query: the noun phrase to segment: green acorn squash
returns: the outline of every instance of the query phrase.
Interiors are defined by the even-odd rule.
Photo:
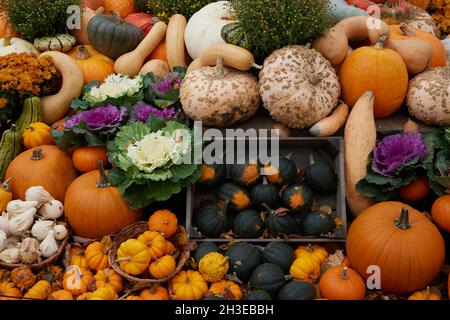
[[[285,282],[288,277],[284,275],[283,270],[279,266],[269,263],[265,263],[260,265],[256,268],[252,274],[249,282],[252,288],[258,290],[263,290],[269,293],[272,297],[276,296],[279,291],[283,286]]]
[[[203,235],[211,238],[218,237],[223,233],[230,231],[232,223],[232,218],[227,212],[227,208],[229,203],[228,199],[223,206],[219,205],[208,205],[198,210],[194,217],[195,225],[199,232]]]
[[[287,186],[282,192],[281,198],[283,205],[293,211],[297,212],[307,210],[310,208],[313,202],[313,192],[309,185],[305,183],[297,184]]]
[[[243,188],[235,184],[231,183],[224,183],[219,187],[218,192],[218,198],[224,201],[230,200],[229,207],[232,210],[236,211],[240,211],[245,209],[251,206],[251,202],[249,193]]]
[[[291,184],[296,182],[298,172],[298,168],[295,162],[291,160],[284,157],[280,157],[278,167],[273,167],[270,163],[264,165],[266,175],[269,182],[281,186]]]
[[[282,287],[278,295],[279,300],[312,300],[316,298],[317,294],[315,286],[311,283],[306,281],[299,281],[293,280]]]
[[[193,255],[195,262],[199,263],[199,262],[203,257],[209,253],[214,252],[220,252],[220,250],[216,244],[212,242],[204,242],[200,244]]]
[[[271,263],[276,265],[280,267],[286,274],[289,273],[290,268],[292,263],[294,259],[294,250],[290,246],[285,243],[281,242],[270,242],[264,249],[262,253],[262,257],[264,262]]]
[[[306,214],[302,221],[302,232],[304,236],[320,236],[332,232],[336,226],[333,217],[326,213],[317,211],[315,212],[311,212]]]
[[[250,164],[234,164],[229,167],[230,176],[233,182],[237,184],[242,186],[247,187],[256,183],[260,180],[261,176],[259,164],[252,163]]]
[[[338,179],[336,172],[330,164],[322,160],[315,161],[312,153],[310,156],[310,166],[306,169],[306,173],[305,175],[307,183],[309,184],[314,191],[320,194],[329,194],[336,190]]]
[[[201,175],[198,181],[198,185],[205,187],[214,187],[219,185],[225,180],[227,172],[226,171],[226,166],[222,164],[201,164]]]
[[[270,294],[265,291],[261,290],[253,290],[247,294],[244,298],[243,300],[262,301],[268,300],[272,300]]]
[[[271,209],[270,207],[265,204],[263,204],[266,214],[266,218],[265,222],[268,229],[271,234],[276,237],[280,235],[288,235],[295,234],[299,233],[299,225],[297,220],[288,209],[284,208],[280,208],[276,210]]]
[[[239,280],[246,282],[248,281],[254,269],[259,265],[261,261],[261,257],[260,253],[256,247],[248,243],[240,242],[233,245],[225,252],[225,256],[229,257],[229,273],[235,273]]]
[[[263,184],[258,184],[253,186],[250,191],[252,204],[257,208],[262,208],[262,204],[265,203],[269,206],[274,207],[280,202],[279,191],[277,187],[273,184],[269,184],[267,178],[263,176]]]
[[[265,225],[260,213],[254,210],[244,210],[239,213],[234,220],[234,225],[233,232],[241,238],[247,238],[249,239],[258,238],[262,235]]]

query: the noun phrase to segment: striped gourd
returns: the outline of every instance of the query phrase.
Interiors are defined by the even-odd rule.
[[[240,23],[238,22],[233,22],[235,23],[231,23],[224,26],[221,31],[221,35],[224,41],[228,43],[236,45],[246,49],[250,51],[252,50],[252,45],[247,36],[244,29]]]
[[[66,34],[61,34],[51,37],[46,37],[38,38],[34,40],[34,45],[38,50],[42,52],[49,51],[55,51],[66,52],[70,50],[76,43],[76,38],[70,35]]]
[[[4,180],[4,177],[7,169],[12,160],[20,153],[22,149],[21,142],[21,136],[16,129],[15,125],[11,125],[11,129],[4,131],[0,144],[0,180]]]
[[[33,123],[38,122],[43,122],[43,107],[40,98],[35,97],[25,99],[22,112],[18,119],[16,123],[16,130],[21,136],[26,127]]]

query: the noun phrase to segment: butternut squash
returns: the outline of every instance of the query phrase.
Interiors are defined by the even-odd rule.
[[[365,177],[370,154],[376,146],[376,141],[377,135],[374,117],[374,94],[371,90],[362,95],[352,109],[347,121],[344,134],[344,153],[346,192],[347,202],[352,213],[356,216],[370,206],[374,204],[374,200],[364,196],[356,191],[356,184]]]
[[[355,16],[342,20],[333,27],[329,29],[327,33],[313,42],[312,47],[326,57],[331,63],[335,67],[341,64],[345,59],[350,49],[349,41],[361,41],[367,38],[372,45],[376,44],[381,36],[390,34],[390,26],[381,20],[372,17],[362,16]]]
[[[151,72],[156,75],[161,79],[165,77],[166,75],[170,73],[170,68],[168,64],[165,61],[157,59],[153,59],[149,61],[141,68],[140,73],[142,74],[146,74],[150,72]]]
[[[62,74],[62,85],[60,91],[54,95],[44,97],[41,99],[43,108],[43,120],[46,124],[50,125],[62,118],[70,108],[71,103],[74,98],[77,98],[81,95],[84,83],[84,75],[81,69],[71,57],[63,53],[55,51],[49,51],[41,54],[40,56],[48,56],[52,57],[54,66]]]
[[[253,67],[257,69],[262,69],[262,67],[256,64],[253,56],[251,52],[241,47],[231,44],[218,44],[203,52],[201,56],[197,59],[192,62],[188,69],[188,73],[195,70],[205,66],[215,66],[218,57],[222,56],[224,65],[238,70],[244,71],[248,71]]]
[[[185,67],[187,66],[185,58],[185,45],[184,36],[187,23],[186,19],[183,15],[179,14],[174,14],[170,19],[168,24],[166,37],[167,57],[169,66],[172,71],[174,67]]]
[[[313,136],[320,137],[326,137],[331,136],[338,132],[340,128],[342,128],[345,124],[349,115],[350,110],[348,105],[342,102],[332,113],[330,116],[321,120],[311,127],[309,131]]]
[[[154,25],[150,31],[136,48],[132,51],[124,54],[117,59],[114,65],[114,69],[116,73],[121,73],[126,74],[130,76],[136,76],[139,72],[144,64],[145,60],[154,50],[164,38],[167,30],[167,26],[164,22],[160,21]]]
[[[386,42],[384,47],[392,49],[396,51],[402,58],[406,65],[407,69],[410,74],[415,75],[420,73],[424,71],[427,67],[433,56],[433,48],[430,44],[423,40],[417,39],[396,40],[389,38]]]

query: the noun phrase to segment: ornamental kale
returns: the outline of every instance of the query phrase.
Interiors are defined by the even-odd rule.
[[[154,107],[143,102],[140,102],[133,107],[133,121],[139,121],[145,123],[147,122],[150,116],[156,116],[160,118],[167,119],[173,119],[177,117],[177,113],[173,107],[168,108],[163,110]]]
[[[192,134],[189,128],[175,121],[168,121],[151,115],[147,123],[135,122],[128,126],[122,127],[117,134],[115,139],[108,144],[109,160],[117,165],[111,171],[109,175],[110,182],[117,186],[122,195],[133,209],[142,208],[156,201],[166,201],[173,195],[178,193],[187,185],[196,181],[199,177],[199,165],[192,163],[193,145]],[[180,160],[190,158],[190,162]]]
[[[149,102],[152,105],[160,108],[165,109],[172,106],[174,107],[178,107],[179,97],[181,84],[183,79],[185,75],[185,69],[175,69],[177,70],[169,74],[162,79],[158,77],[151,73],[147,74],[145,79],[146,83],[145,96],[145,100]]]
[[[428,171],[428,175],[430,186],[435,193],[440,196],[446,193],[450,193],[450,127],[439,130],[433,137],[433,141],[435,148],[435,155],[433,161],[429,163],[427,167]]]

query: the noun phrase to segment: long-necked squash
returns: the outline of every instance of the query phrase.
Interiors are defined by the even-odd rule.
[[[84,81],[84,75],[81,69],[71,57],[63,53],[54,51],[48,51],[41,54],[40,56],[48,56],[52,57],[54,66],[62,74],[62,85],[60,91],[54,95],[44,97],[41,99],[43,108],[44,120],[45,123],[50,125],[62,118],[70,108],[71,103],[73,99],[79,97],[82,92]]]
[[[168,24],[166,37],[167,55],[168,63],[171,69],[175,67],[185,67],[187,66],[185,58],[185,46],[184,35],[187,23],[186,19],[183,15],[179,14],[174,14],[170,19]]]
[[[153,59],[144,64],[139,73],[144,74],[151,72],[156,75],[161,79],[165,77],[169,72],[170,74],[170,68],[168,64],[163,60],[157,59]]]
[[[188,69],[188,73],[192,71],[200,68],[206,66],[215,66],[219,56],[223,58],[223,62],[225,66],[231,67],[238,70],[244,71],[248,71],[253,67],[257,69],[261,69],[262,67],[256,64],[253,56],[251,52],[245,49],[235,45],[231,44],[218,44],[203,52],[201,56],[197,59],[192,62]]]
[[[356,184],[365,177],[370,154],[376,146],[376,141],[377,135],[374,117],[374,94],[371,90],[362,95],[352,109],[345,128],[344,137],[344,155],[345,171],[346,193],[347,202],[352,214],[357,215],[367,208],[374,204],[373,199],[364,196],[356,191]]]
[[[330,116],[321,120],[311,127],[309,131],[313,136],[319,137],[323,137],[332,136],[342,128],[345,124],[349,115],[350,110],[348,105],[342,102],[333,112]]]
[[[116,73],[121,73],[126,74],[130,76],[136,76],[140,71],[146,59],[165,37],[167,29],[167,25],[161,21],[155,24],[147,35],[136,48],[132,51],[124,54],[117,59],[114,65],[114,69]]]

